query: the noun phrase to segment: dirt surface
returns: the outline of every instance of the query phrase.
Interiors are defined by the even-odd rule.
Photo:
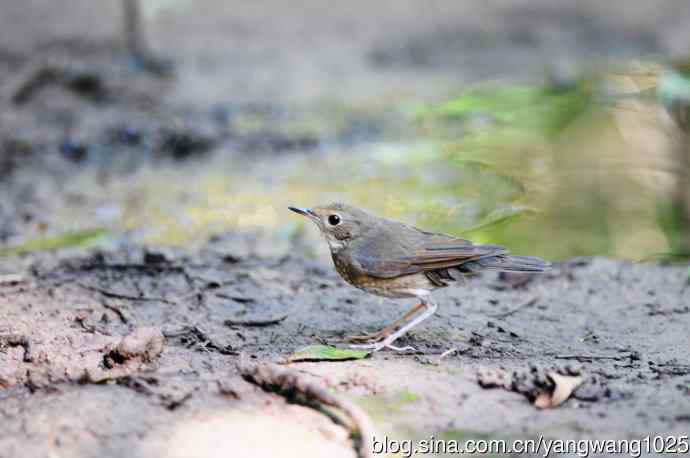
[[[69,230],[113,225],[115,234],[103,250],[72,249],[0,258],[0,456],[133,457],[250,456],[357,456],[359,447],[351,424],[304,393],[277,393],[279,386],[259,387],[240,376],[239,363],[278,363],[311,384],[360,407],[374,423],[375,435],[401,439],[441,438],[463,440],[481,438],[642,438],[651,434],[686,434],[690,428],[690,288],[687,265],[640,264],[606,259],[579,259],[557,264],[549,274],[527,279],[486,275],[437,293],[439,313],[399,341],[418,350],[408,354],[380,352],[358,361],[283,363],[299,348],[381,328],[413,304],[379,299],[354,289],[339,279],[313,229],[288,236],[257,229],[265,218],[287,226],[289,212],[276,202],[270,214],[225,215],[222,202],[212,209],[244,228],[174,249],[137,245],[156,216],[142,203],[154,187],[172,213],[206,190],[195,179],[214,171],[257,193],[298,156],[310,163],[335,157],[346,158],[382,138],[407,139],[411,130],[385,105],[387,100],[429,101],[479,79],[526,78],[548,68],[559,78],[594,58],[615,59],[632,55],[665,59],[686,51],[682,41],[690,26],[690,8],[672,0],[624,8],[629,2],[585,1],[560,9],[552,1],[446,2],[299,2],[204,2],[205,8],[173,7],[150,15],[148,32],[155,50],[172,60],[172,75],[148,74],[121,51],[118,2],[61,1],[0,2],[0,243],[11,245]],[[537,410],[533,401],[554,388],[549,372],[583,379],[568,401],[554,409]],[[298,189],[289,196],[307,199]]]
[[[222,456],[221,448],[209,450],[198,444],[220,442],[234,450],[245,446],[246,434],[252,435],[265,453],[285,445],[266,440],[266,427],[301,438],[293,456],[315,456],[313,447],[332,446],[332,456],[352,456],[352,445],[345,430],[306,407],[286,404],[281,396],[265,392],[242,380],[235,369],[241,354],[255,362],[285,362],[294,349],[379,327],[398,316],[406,304],[380,300],[345,285],[331,268],[294,255],[280,258],[236,257],[218,241],[195,253],[134,249],[116,253],[94,252],[65,258],[45,256],[20,281],[3,284],[0,299],[4,313],[0,326],[1,333],[25,336],[31,340],[29,361],[22,345],[3,345],[0,355],[3,428],[0,443],[3,455],[117,456],[127,450],[135,456],[171,455]],[[419,350],[409,355],[381,352],[359,361],[296,363],[286,365],[363,407],[375,421],[377,433],[399,438],[450,437],[526,438],[542,433],[551,438],[640,438],[651,433],[687,433],[689,417],[690,360],[687,355],[690,293],[686,268],[583,259],[556,266],[552,272],[517,287],[492,275],[470,280],[463,287],[439,292],[440,313],[400,341]],[[541,374],[550,370],[580,374],[585,380],[568,402],[554,410],[539,411],[531,404]],[[492,370],[520,378],[515,391],[481,388],[478,378]],[[229,318],[240,323],[286,316],[284,320],[267,326],[225,325]],[[135,332],[124,345],[121,338]],[[442,352],[457,349],[441,359]]]

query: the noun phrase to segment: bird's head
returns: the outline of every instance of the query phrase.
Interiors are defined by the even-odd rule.
[[[367,227],[367,222],[375,217],[364,211],[348,205],[339,203],[334,203],[326,205],[314,207],[310,209],[294,207],[287,207],[291,210],[312,220],[317,226],[327,241],[332,252],[336,252],[345,247],[352,241],[363,234]]]

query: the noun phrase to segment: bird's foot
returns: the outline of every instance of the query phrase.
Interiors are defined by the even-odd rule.
[[[346,336],[341,342],[347,343],[368,344],[373,345],[380,341],[384,341],[395,335],[389,342],[389,344],[401,335],[400,330],[403,326],[425,306],[423,301],[413,307],[401,317],[394,322],[374,333],[365,333],[361,335]],[[398,348],[388,346],[391,348],[397,349]]]
[[[364,343],[360,344],[349,345],[350,348],[377,351],[386,348],[396,351],[417,351],[414,347],[409,346],[399,347],[392,345],[394,341],[414,327],[432,315],[438,307],[430,297],[420,297],[421,303],[414,307],[398,320],[380,331],[370,336],[354,336],[357,337],[364,337]],[[417,314],[418,310],[425,308],[423,313]]]
[[[409,346],[400,347],[392,345],[392,344],[395,339],[388,338],[383,340],[377,341],[369,341],[369,343],[361,344],[352,344],[347,346],[352,349],[366,350],[370,350],[375,352],[384,349],[389,349],[400,352],[416,351],[415,347]]]

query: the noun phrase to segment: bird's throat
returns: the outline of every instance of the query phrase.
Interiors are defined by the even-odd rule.
[[[335,239],[330,239],[330,237],[327,241],[331,252],[333,253],[337,253],[344,248],[345,248],[345,243],[342,241]]]

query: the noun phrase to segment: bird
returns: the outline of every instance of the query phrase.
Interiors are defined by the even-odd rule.
[[[483,271],[494,271],[540,273],[550,269],[549,262],[536,257],[511,255],[507,249],[501,246],[489,244],[479,244],[451,235],[427,231],[399,222],[376,216],[364,210],[342,203],[331,204],[309,208],[287,207],[292,211],[308,218],[315,223],[328,244],[335,269],[347,283],[370,294],[394,299],[417,298],[420,302],[394,322],[377,332],[346,338],[352,348],[376,351],[387,349],[398,351],[414,350],[411,346],[401,347],[393,344],[397,339],[434,314],[439,307],[430,293],[460,281],[465,277]]]

